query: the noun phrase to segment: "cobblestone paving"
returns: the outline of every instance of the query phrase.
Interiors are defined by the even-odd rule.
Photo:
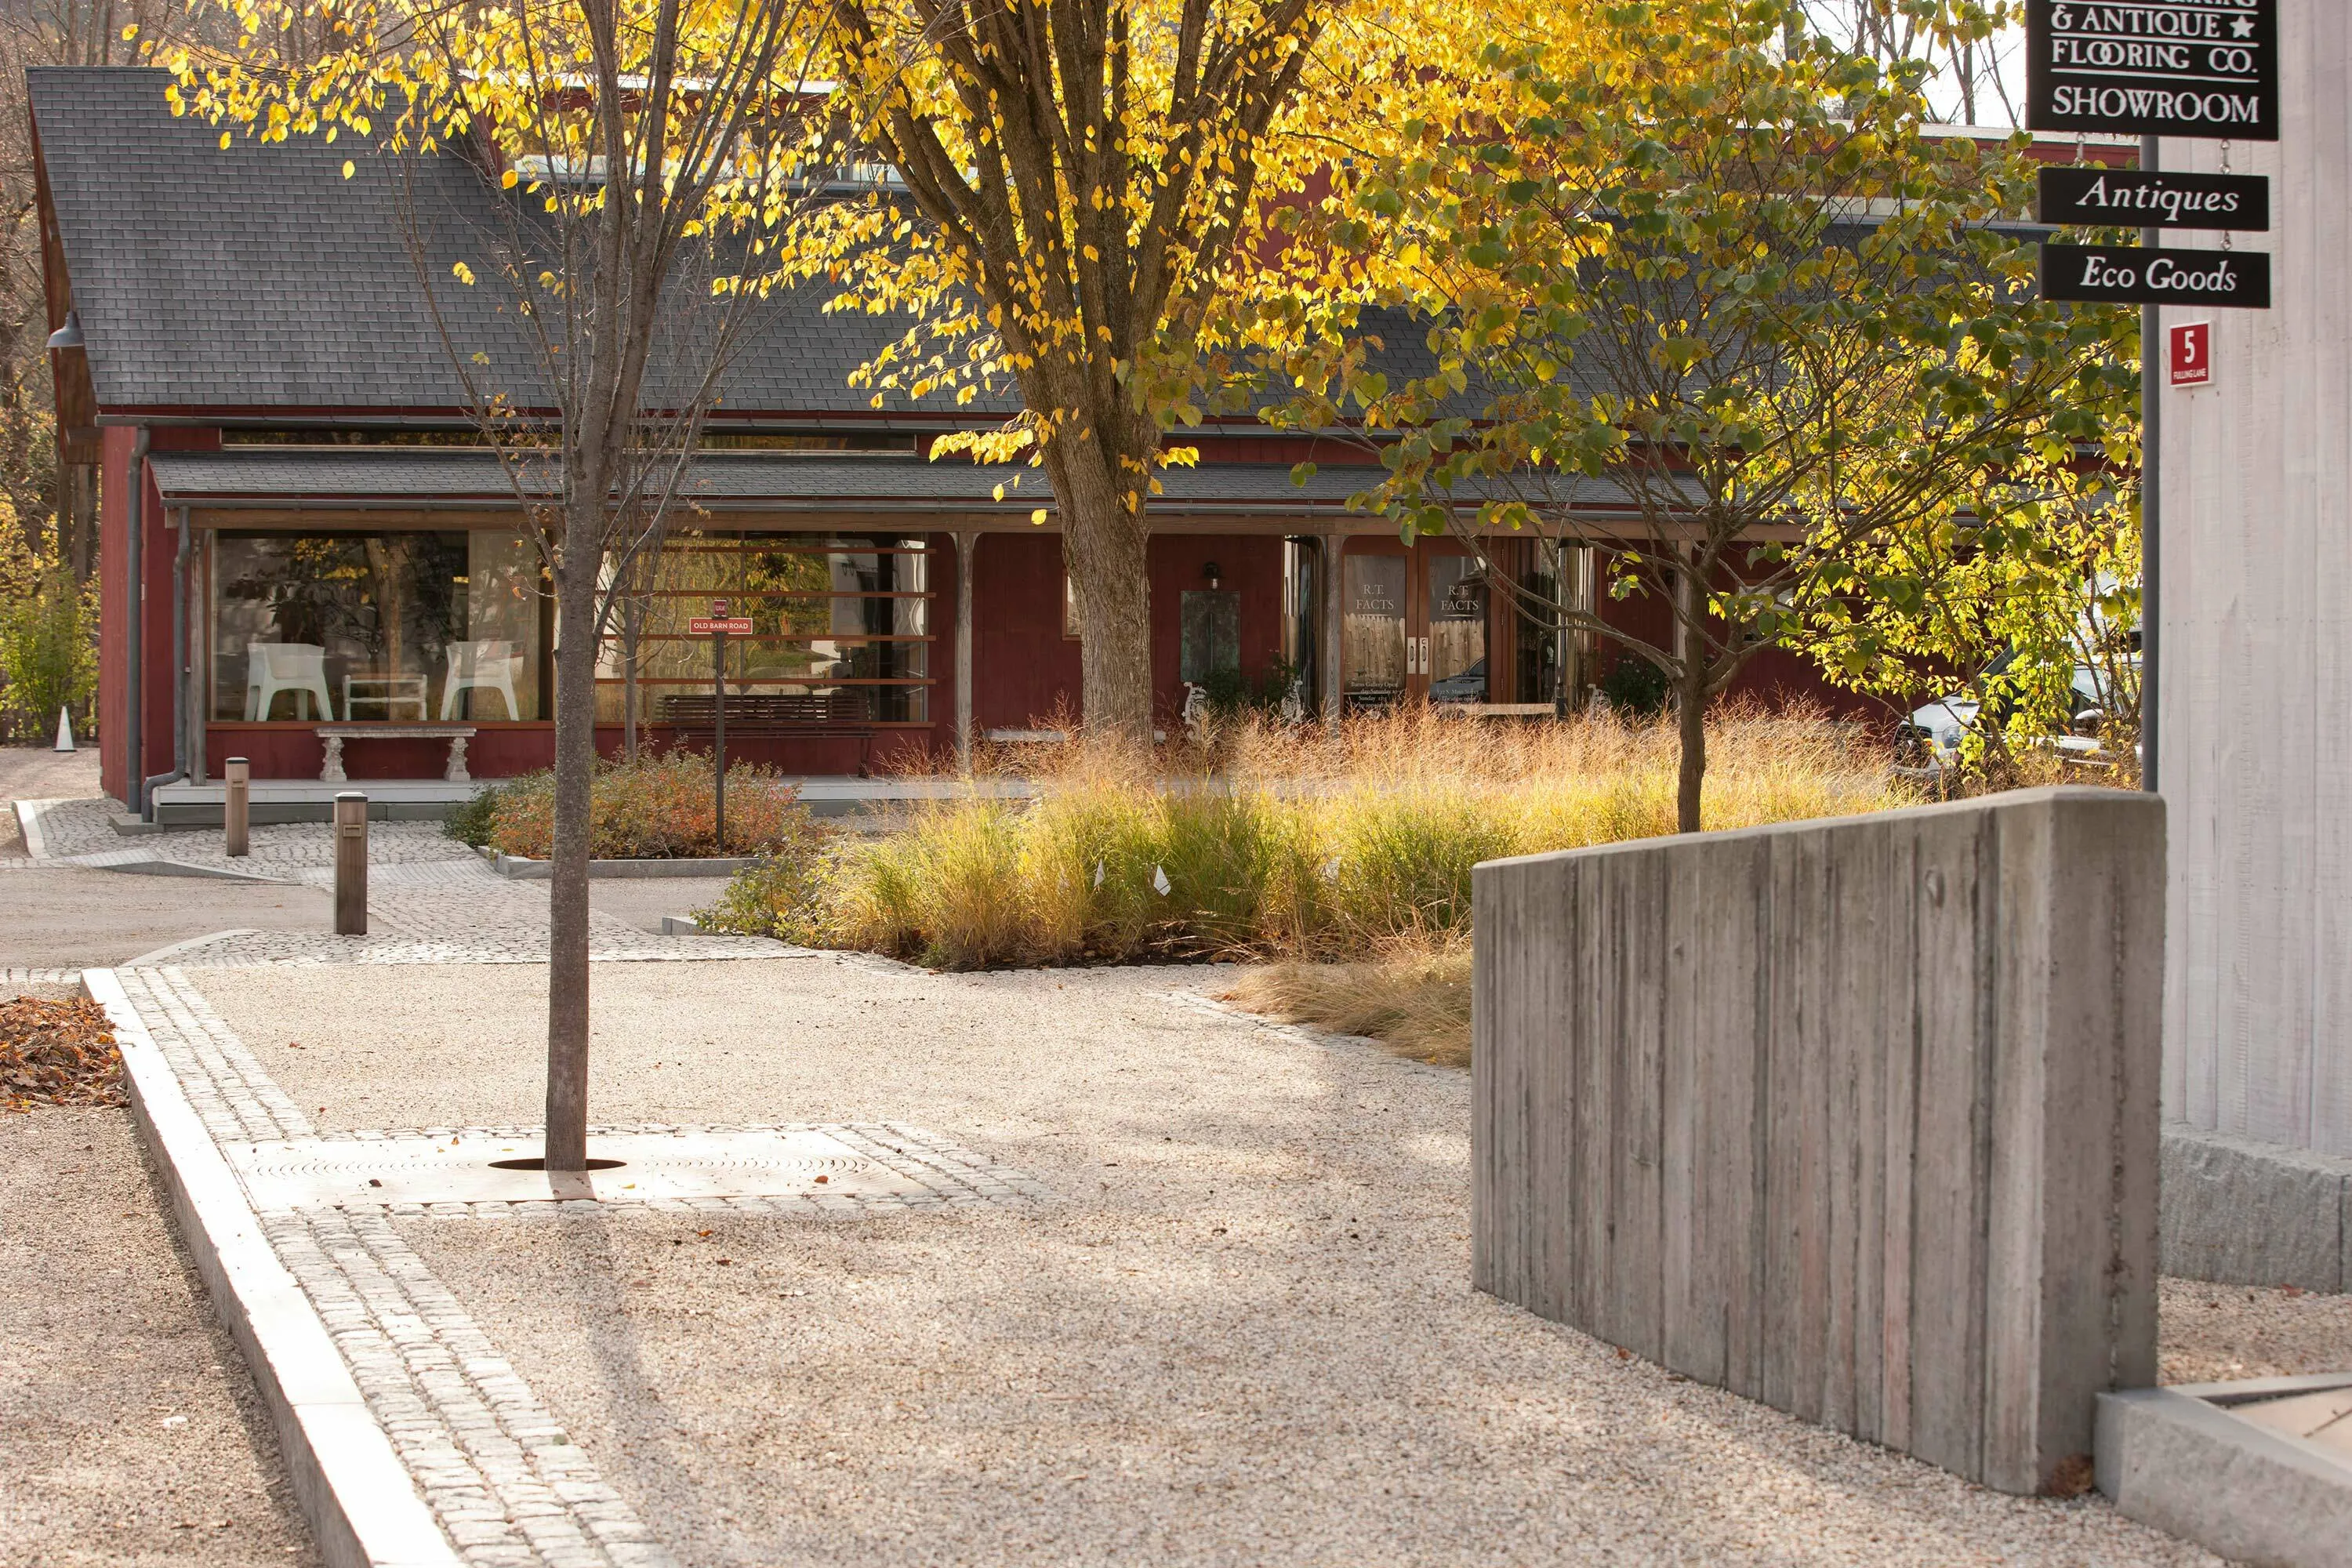
[[[988,1205],[1027,1210],[1049,1196],[1035,1179],[910,1126],[822,1124],[828,1132],[923,1189],[915,1194],[677,1200],[383,1205],[261,1212],[262,1229],[320,1314],[375,1416],[470,1568],[671,1568],[675,1561],[467,1312],[397,1233],[394,1221],[411,1216],[540,1218],[554,1223],[621,1206],[826,1221]],[[322,1137],[177,967],[116,971],[131,1005],[232,1167],[257,1143],[342,1147],[397,1137],[537,1138],[536,1126],[370,1130]],[[751,1131],[755,1127],[641,1124],[593,1131]]]
[[[261,1223],[280,1258],[319,1310],[368,1403],[461,1555],[477,1568],[664,1568],[673,1561],[497,1348],[381,1214],[325,1213],[265,1215]]]
[[[364,937],[239,929],[213,933],[140,955],[132,963],[214,967],[442,963],[542,963],[546,957],[549,930],[549,884],[511,881],[430,822],[372,823],[369,837],[369,932]],[[35,803],[42,854],[14,865],[112,869],[163,865],[208,874],[331,889],[333,842],[328,824],[280,824],[253,828],[248,857],[229,858],[217,832],[198,829],[123,838],[111,829],[110,802],[70,800]],[[598,910],[590,913],[592,961],[642,961],[790,957],[797,951],[763,940],[715,935],[657,936]]]

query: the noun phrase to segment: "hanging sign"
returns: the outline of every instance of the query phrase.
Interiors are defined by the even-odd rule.
[[[2052,300],[2153,305],[2189,304],[2264,309],[2270,308],[2270,257],[2264,252],[2180,249],[2124,246],[2102,247],[2045,243],[2041,247],[2040,278],[2042,298]]]
[[[2027,124],[2032,130],[2246,141],[2279,140],[2276,0],[2028,0]]]
[[[2175,387],[2191,387],[2210,384],[2212,379],[2210,344],[2210,322],[2198,321],[2170,325],[2168,330],[2169,384]]]
[[[2270,228],[2268,178],[2263,176],[2156,173],[2087,165],[2046,165],[2038,172],[2037,219],[2043,224],[2084,226],[2144,227],[2260,232]]]

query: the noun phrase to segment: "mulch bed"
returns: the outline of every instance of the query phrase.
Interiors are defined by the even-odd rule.
[[[20,997],[0,1003],[0,1108],[21,1112],[37,1106],[120,1106],[125,1104],[121,1053],[103,1009],[91,1000],[51,1001]]]

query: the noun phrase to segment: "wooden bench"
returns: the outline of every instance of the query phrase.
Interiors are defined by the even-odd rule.
[[[476,726],[462,724],[410,724],[362,722],[321,725],[314,731],[324,742],[325,751],[320,780],[340,783],[347,779],[342,759],[342,748],[346,741],[418,738],[446,739],[450,744],[444,779],[449,782],[470,782],[466,762],[467,742],[477,732]]]
[[[869,719],[863,692],[841,689],[830,693],[784,693],[730,694],[726,700],[726,726],[730,737],[768,738],[784,736],[851,739],[860,742],[859,775],[864,776],[870,764],[870,748],[879,727]],[[678,693],[663,698],[659,705],[660,721],[681,733],[716,732],[717,702],[712,693]]]

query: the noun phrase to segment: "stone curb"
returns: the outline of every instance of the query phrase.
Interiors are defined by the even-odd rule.
[[[755,862],[749,857],[619,859],[591,859],[588,875],[593,879],[613,879],[730,877]],[[514,879],[551,879],[551,864],[548,861],[492,852],[488,858],[499,875]]]
[[[124,1078],[133,1118],[163,1175],[184,1238],[220,1318],[236,1339],[268,1404],[301,1510],[329,1568],[464,1568],[364,1399],[312,1302],[277,1256],[236,1179],[111,969],[85,969],[83,985],[110,1016],[124,1062]]]
[[[49,858],[45,834],[39,821],[40,809],[54,803],[48,799],[27,799],[12,802],[12,807],[28,858],[37,859]]]
[[[2352,1468],[2317,1445],[2235,1416],[2226,1406],[2247,1400],[2340,1386],[2352,1380],[2349,1374],[2143,1389],[2098,1395],[2095,1442],[2096,1485],[2124,1516],[2199,1544],[2230,1560],[2273,1568],[2332,1568],[2344,1563],[2345,1542],[2352,1538]]]

